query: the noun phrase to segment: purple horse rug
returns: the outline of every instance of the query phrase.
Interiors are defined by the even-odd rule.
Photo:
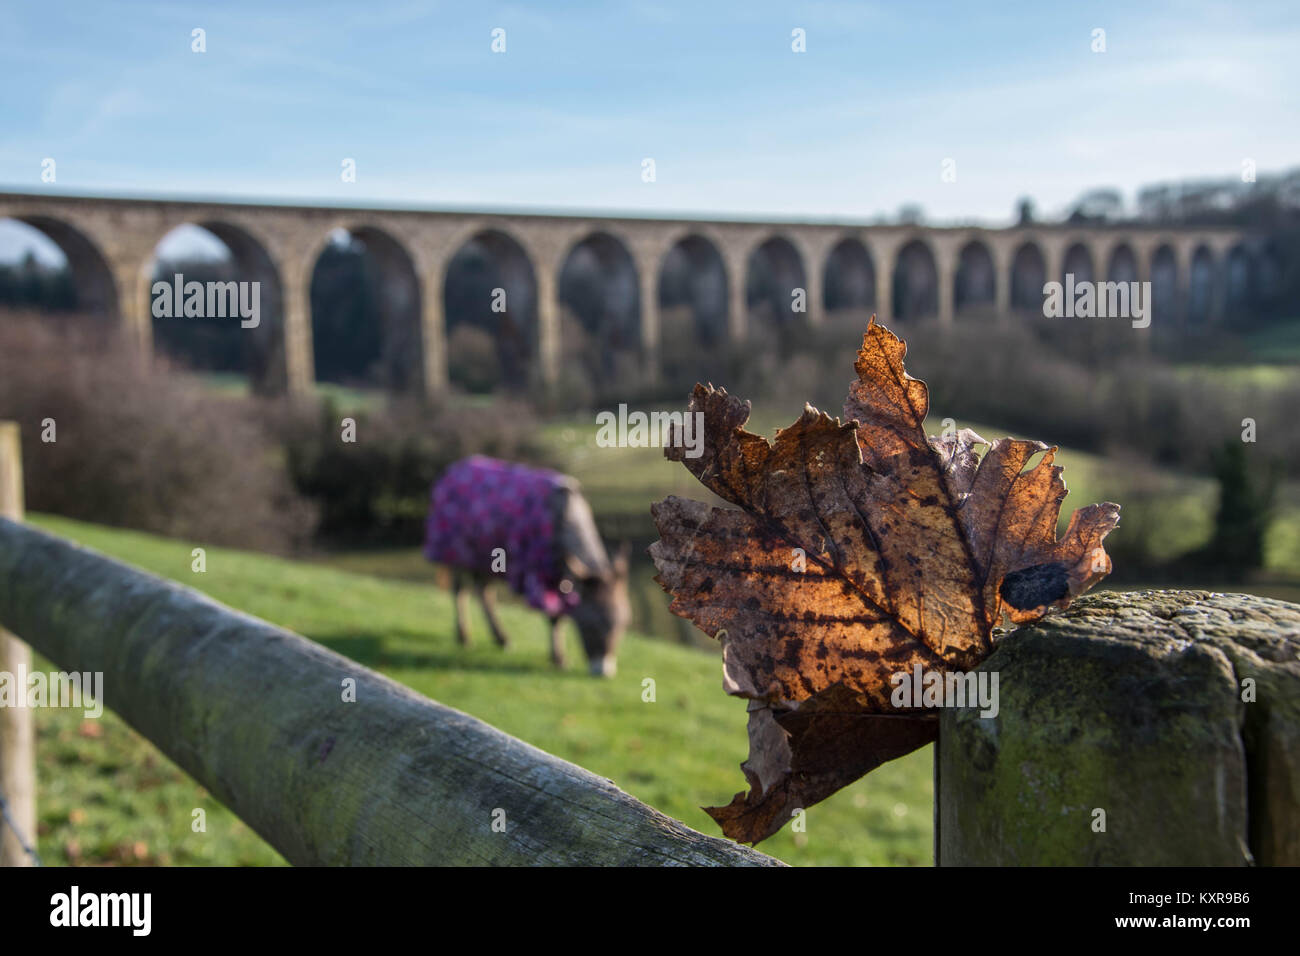
[[[579,597],[572,587],[561,589],[564,574],[558,538],[564,503],[573,484],[566,476],[553,471],[514,464],[476,455],[453,464],[433,487],[424,548],[427,560],[479,573],[501,575],[533,607],[555,617],[577,604]]]

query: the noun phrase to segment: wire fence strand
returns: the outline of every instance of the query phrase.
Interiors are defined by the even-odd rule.
[[[0,817],[3,821],[13,832],[23,851],[31,857],[36,866],[43,866],[41,859],[35,848],[35,841],[29,842],[24,839],[24,835],[15,823],[9,811],[9,806],[3,793],[0,791]]]

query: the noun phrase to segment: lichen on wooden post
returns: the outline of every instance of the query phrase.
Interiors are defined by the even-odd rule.
[[[1300,863],[1300,606],[1253,596],[1192,591],[1109,592],[1082,599],[1068,611],[1006,634],[979,670],[999,673],[998,714],[983,719],[975,709],[948,710],[941,714],[936,855],[944,865],[1294,865]]]

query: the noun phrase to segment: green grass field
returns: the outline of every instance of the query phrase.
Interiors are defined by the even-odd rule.
[[[592,679],[576,668],[556,674],[547,663],[545,620],[516,606],[502,607],[502,621],[516,643],[504,653],[492,645],[481,619],[475,621],[476,646],[464,651],[453,642],[450,595],[427,584],[387,580],[330,567],[209,548],[206,574],[191,573],[190,543],[37,515],[32,523],[159,575],[196,587],[225,603],[296,631],[426,694],[610,779],[640,799],[708,834],[719,832],[699,806],[727,802],[744,784],[738,765],[747,753],[744,702],[723,694],[718,655],[630,634],[620,654],[618,677],[607,681]],[[40,850],[46,864],[269,864],[280,858],[255,835],[115,716],[87,722],[78,711],[37,710]],[[806,833],[783,832],[759,847],[792,864],[929,864],[932,859],[932,755],[929,747],[884,767],[807,812]],[[207,811],[206,833],[192,832],[193,810]],[[655,680],[656,702],[642,702],[643,680]],[[569,635],[570,660],[582,661],[575,634]]]

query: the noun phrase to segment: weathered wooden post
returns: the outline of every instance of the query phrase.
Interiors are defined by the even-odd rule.
[[[1072,609],[1006,635],[979,670],[998,674],[998,713],[982,719],[977,709],[946,710],[941,716],[936,787],[936,858],[947,865],[1300,865],[1300,606],[1248,595],[1187,591],[1103,593],[1079,600]]]
[[[34,727],[31,710],[25,707],[0,707],[0,797],[4,802],[4,813],[0,814],[0,866],[23,866],[32,864],[35,860],[23,842],[30,841],[33,852],[36,835]],[[14,422],[0,422],[0,518],[22,520],[24,507],[19,426]],[[31,648],[0,627],[0,675],[9,675],[18,693],[23,693],[25,685],[21,683],[31,668]]]

